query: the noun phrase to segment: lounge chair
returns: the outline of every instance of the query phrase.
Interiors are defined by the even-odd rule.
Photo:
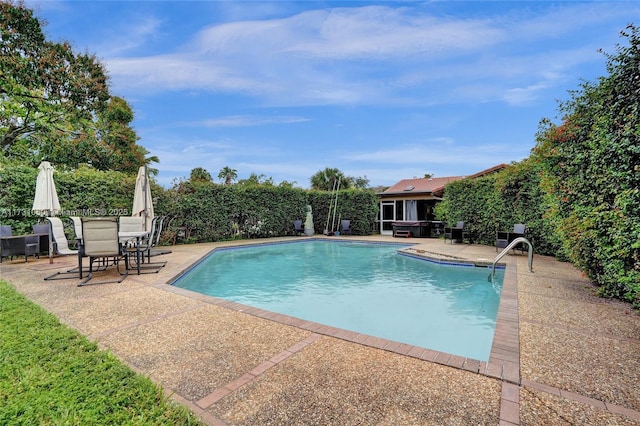
[[[46,218],[49,223],[49,234],[51,250],[50,256],[57,255],[61,255],[65,256],[72,255],[79,256],[80,254],[79,249],[71,249],[64,231],[64,225],[61,219],[54,217],[48,217]],[[58,272],[52,275],[45,277],[44,280],[52,280],[67,279],[78,274],[79,268],[75,267],[64,272]],[[78,245],[80,244],[81,236],[81,231],[76,230],[76,240]]]
[[[344,235],[349,234],[347,235],[352,235],[352,231],[350,221],[351,220],[343,219],[341,221],[341,234]]]
[[[302,220],[296,220],[293,222],[294,230],[294,234],[297,235],[302,234],[304,233],[304,229]]]
[[[78,286],[86,285],[93,277],[93,265],[96,260],[101,260],[104,266],[109,266],[113,261],[121,278],[114,280],[104,281],[91,283],[91,284],[118,283],[122,282],[128,275],[128,270],[125,266],[125,272],[120,271],[120,262],[126,259],[126,252],[121,250],[118,234],[118,222],[117,218],[111,217],[90,217],[88,218],[82,218],[82,241],[81,250],[84,257],[89,257],[89,269],[87,277],[80,282]],[[80,265],[80,278],[82,278],[82,265]]]

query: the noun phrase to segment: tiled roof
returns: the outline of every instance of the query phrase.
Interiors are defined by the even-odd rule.
[[[382,193],[387,195],[391,194],[432,193],[438,193],[443,191],[446,184],[450,182],[460,180],[466,178],[477,178],[503,169],[508,166],[505,164],[500,164],[490,168],[469,176],[458,176],[434,178],[424,178],[404,179],[400,181],[388,188]]]
[[[452,177],[430,178],[424,178],[404,179],[395,184],[384,191],[384,194],[397,193],[434,193],[442,190],[447,183],[454,181],[463,179],[463,176],[456,176]]]

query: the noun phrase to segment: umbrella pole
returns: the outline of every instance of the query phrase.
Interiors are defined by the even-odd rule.
[[[147,220],[148,212],[147,214],[148,209],[147,202],[148,180],[148,168],[146,164],[145,163],[144,170],[145,175],[144,178],[143,190],[144,194],[144,226],[145,232],[148,228],[147,227]]]
[[[49,224],[49,248],[48,252],[49,256],[49,263],[52,264],[53,262],[53,250],[52,235],[51,224]]]

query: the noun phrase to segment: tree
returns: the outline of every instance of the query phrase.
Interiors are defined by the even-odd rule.
[[[257,175],[256,173],[252,172],[249,178],[238,181],[238,185],[251,186],[274,186],[273,177],[266,178],[264,174]]]
[[[190,181],[193,182],[212,182],[212,177],[208,171],[201,167],[197,167],[193,169],[192,168],[190,175]]]
[[[353,187],[359,189],[367,189],[369,186],[369,180],[365,175],[364,177],[360,177],[352,178],[353,182]]]
[[[336,168],[327,168],[319,171],[310,178],[311,189],[331,191],[337,189],[339,181],[340,189],[346,189],[351,187],[351,178],[345,176],[343,172]]]
[[[158,169],[153,167],[149,167],[152,163],[156,163],[156,164],[160,162],[159,158],[155,155],[147,155],[151,153],[143,146],[137,145],[141,152],[144,157],[144,164],[148,166],[147,170],[149,174],[153,176],[157,176],[159,172],[159,170]]]
[[[30,10],[21,5],[16,5],[4,1],[0,5],[0,28],[2,39],[0,46],[0,71],[2,75],[0,82],[0,95],[4,104],[0,112],[0,124],[1,146],[5,150],[26,135],[37,133],[45,134],[54,130],[70,132],[82,130],[82,125],[91,120],[93,113],[104,108],[109,97],[106,75],[102,66],[94,56],[87,54],[75,55],[69,43],[54,43],[46,41],[39,21]]]
[[[278,187],[283,188],[288,188],[290,189],[294,187],[296,183],[296,181],[291,181],[291,182],[284,180],[278,184]]]
[[[231,185],[232,182],[237,179],[237,170],[231,168],[227,166],[224,167],[224,168],[219,171],[218,178],[222,180],[223,180],[225,185]]]
[[[0,150],[5,157],[35,165],[44,159],[54,162],[58,166],[76,168],[82,164],[87,164],[100,170],[110,169],[133,172],[140,166],[157,159],[157,157],[144,158],[148,151],[136,144],[138,137],[130,124],[133,119],[133,111],[124,99],[110,96],[108,88],[108,79],[104,67],[95,56],[87,53],[76,54],[68,42],[53,43],[45,39],[40,20],[21,3],[1,1],[0,9]]]
[[[149,152],[136,144],[139,138],[131,126],[134,116],[132,109],[125,99],[118,97],[111,97],[105,109],[100,112],[97,123],[99,145],[103,145],[106,155],[94,161],[103,163],[99,166],[91,162],[97,169],[115,169],[126,172],[135,172],[141,166],[145,164],[145,154]],[[150,156],[149,161],[154,159]]]

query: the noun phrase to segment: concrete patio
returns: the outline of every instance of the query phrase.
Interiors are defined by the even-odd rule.
[[[8,281],[20,292],[121,359],[132,368],[160,384],[177,401],[186,405],[210,425],[262,425],[267,424],[366,425],[549,425],[640,425],[640,317],[628,304],[596,297],[591,283],[571,265],[536,254],[532,272],[528,271],[526,254],[504,256],[507,267],[497,326],[490,361],[481,362],[360,334],[259,310],[169,286],[168,282],[214,248],[225,245],[264,242],[264,240],[173,246],[172,253],[161,257],[169,263],[158,274],[130,275],[123,283],[77,287],[78,278],[44,282],[44,276],[76,266],[77,258],[32,259],[5,260],[0,267],[0,278]],[[435,239],[342,236],[329,239],[406,242],[416,244],[413,251],[418,255],[485,262],[496,257],[495,247],[448,243]],[[290,237],[266,241],[289,241]]]

